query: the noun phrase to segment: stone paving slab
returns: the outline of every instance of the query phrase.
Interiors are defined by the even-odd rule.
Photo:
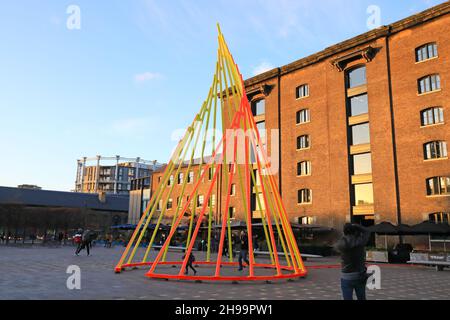
[[[282,280],[271,283],[198,283],[147,279],[144,275],[148,268],[127,271],[116,275],[113,270],[123,250],[122,246],[109,249],[97,246],[92,249],[92,256],[86,256],[84,252],[75,257],[73,247],[51,248],[38,247],[26,248],[0,246],[0,299],[84,299],[88,300],[107,299],[168,299],[181,300],[186,299],[265,300],[269,299],[280,300],[332,300],[341,299],[339,273],[339,268],[309,269],[308,277],[290,282]],[[439,273],[430,267],[380,265],[382,280],[380,290],[368,290],[368,299],[395,300],[401,299],[428,300],[441,299],[450,300],[450,269]],[[81,269],[81,290],[67,290],[66,283],[69,276],[66,272],[68,265],[78,265]],[[337,258],[309,259],[305,265],[334,265],[339,263]],[[230,268],[224,271],[227,275],[238,274],[237,270]],[[200,266],[199,275],[212,271]],[[179,253],[171,253],[172,258],[179,257]],[[196,253],[200,258],[202,253]]]

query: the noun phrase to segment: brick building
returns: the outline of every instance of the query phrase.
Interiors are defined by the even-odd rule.
[[[450,4],[447,2],[390,25],[384,26],[330,47],[320,52],[246,80],[245,84],[258,127],[265,130],[278,129],[280,168],[277,179],[290,220],[295,223],[316,224],[340,229],[347,220],[369,225],[383,221],[412,224],[424,221],[448,222],[450,213],[450,163],[447,153],[447,143],[450,139],[450,129],[448,123],[450,115],[450,39]],[[217,215],[226,198],[223,181],[213,194],[222,201],[212,204]],[[232,215],[238,218],[244,211],[238,197],[231,198]],[[180,190],[175,184],[171,206],[175,209]],[[198,167],[194,167],[190,175],[185,167],[181,179],[186,179],[192,174],[195,178]],[[151,189],[155,189],[162,172],[155,172]],[[200,185],[199,195],[205,195],[208,183]],[[179,177],[171,177],[173,183],[178,184]],[[188,184],[185,194],[189,192],[193,184]],[[266,135],[270,149],[270,134]],[[255,209],[254,218],[259,216]]]
[[[292,222],[312,222],[338,228],[346,221],[362,222],[369,225],[374,222],[388,221],[414,224],[425,220],[448,221],[450,210],[450,167],[446,145],[450,138],[450,129],[446,118],[450,116],[450,94],[448,89],[450,73],[450,4],[446,2],[421,13],[384,27],[379,28],[333,46],[313,55],[247,80],[246,87],[250,101],[265,100],[266,129],[279,129],[281,169],[278,177],[284,202]]]

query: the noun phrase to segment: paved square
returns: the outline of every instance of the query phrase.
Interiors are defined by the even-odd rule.
[[[152,280],[144,276],[147,269],[130,270],[119,274],[114,274],[113,269],[123,251],[123,247],[108,249],[99,246],[93,247],[92,256],[87,257],[84,251],[79,256],[75,256],[73,247],[52,248],[36,247],[30,248],[0,246],[0,299],[169,299],[231,299],[250,300],[279,299],[288,300],[341,299],[339,275],[339,268],[310,269],[306,279],[268,283],[196,283],[173,281]],[[385,300],[396,299],[450,299],[450,269],[439,273],[432,268],[422,267],[380,265],[382,281],[380,290],[368,290],[367,296],[369,300],[381,299]],[[81,290],[68,290],[65,283],[70,275],[66,273],[68,265],[78,265],[81,269]],[[306,266],[333,265],[339,263],[337,258],[307,260]],[[230,274],[238,271],[231,269],[224,271]],[[200,266],[199,275],[204,270]]]

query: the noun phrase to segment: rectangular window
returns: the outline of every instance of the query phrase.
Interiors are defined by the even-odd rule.
[[[363,154],[353,155],[353,175],[369,174],[372,173],[371,153],[367,153]]]
[[[368,112],[368,97],[367,93],[361,95],[353,97],[349,99],[350,103],[350,116],[357,116],[363,114],[367,114]]]
[[[265,100],[263,99],[261,100],[257,100],[259,101],[252,102],[251,106],[252,108],[252,112],[253,116],[257,116],[264,115],[265,113]]]
[[[309,109],[302,109],[304,110],[297,111],[296,116],[296,124],[301,124],[310,122],[310,113]]]
[[[310,225],[314,224],[314,222],[315,218],[310,216],[302,216],[304,217],[299,217],[298,219],[298,223],[301,225]]]
[[[309,86],[307,83],[296,88],[296,98],[298,99],[302,98],[310,96],[309,95]]]
[[[348,73],[348,78],[347,87],[348,89],[353,88],[364,85],[367,83],[366,76],[366,68],[364,65],[363,67],[359,67],[355,69],[350,70]]]
[[[203,206],[204,202],[204,196],[202,195],[198,195],[197,200],[197,207],[199,207]]]
[[[307,204],[311,203],[312,199],[311,194],[312,193],[310,189],[300,189],[302,190],[298,190],[298,204]]]
[[[266,134],[266,128],[265,121],[259,121],[261,122],[257,122],[256,125],[257,128],[261,138],[264,138]]]
[[[231,219],[235,217],[235,213],[236,211],[235,207],[229,207],[229,213],[228,211],[229,215],[230,220]]]
[[[182,184],[184,180],[184,173],[179,173],[178,178],[178,184]]]
[[[356,206],[367,205],[373,205],[374,202],[373,197],[373,186],[372,182],[367,184],[362,184],[354,185],[355,197],[355,204]]]
[[[297,175],[300,176],[306,176],[311,175],[311,162],[309,161],[305,161],[297,163]]]
[[[192,171],[190,171],[188,175],[188,178],[187,183],[192,184],[194,180],[194,172]]]
[[[211,181],[212,180],[216,170],[216,168],[214,168],[210,167],[208,173],[208,179]]]
[[[172,209],[173,205],[173,200],[171,199],[169,199],[167,203],[167,209]]]
[[[352,145],[357,145],[370,143],[370,134],[369,123],[363,123],[365,124],[356,125],[351,127],[352,135]]]
[[[173,181],[174,179],[173,175],[171,175],[168,181],[168,186],[172,186],[173,185]]]
[[[297,150],[306,149],[310,147],[310,142],[309,135],[302,135],[304,136],[297,137]]]
[[[231,187],[230,194],[231,196],[235,196],[236,194],[236,184],[232,184]]]

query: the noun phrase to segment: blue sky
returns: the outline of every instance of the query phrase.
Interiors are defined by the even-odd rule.
[[[78,157],[98,155],[139,157],[149,160],[167,161],[175,142],[171,140],[172,132],[190,124],[201,103],[206,96],[214,69],[216,50],[216,21],[220,23],[231,50],[245,78],[270,68],[283,65],[323,49],[330,45],[367,31],[368,5],[378,5],[381,10],[381,24],[388,24],[445,1],[442,0],[369,0],[248,0],[244,1],[118,0],[42,0],[38,1],[6,0],[0,4],[0,37],[2,44],[0,53],[0,185],[36,184],[50,190],[73,190]],[[81,30],[69,30],[65,24],[69,16],[66,12],[68,5],[78,5],[81,11]]]

